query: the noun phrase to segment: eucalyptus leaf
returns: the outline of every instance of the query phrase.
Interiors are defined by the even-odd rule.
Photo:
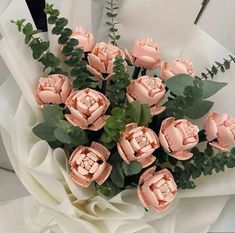
[[[55,141],[56,139],[53,133],[55,128],[49,124],[47,123],[41,123],[37,125],[32,129],[32,130],[34,134],[43,140],[50,141]]]
[[[208,98],[216,93],[225,86],[228,84],[224,82],[219,82],[208,80],[204,80],[203,83],[203,92],[202,99],[204,99]]]
[[[54,131],[54,135],[56,139],[64,143],[69,144],[71,143],[71,140],[67,132],[65,131],[61,128],[56,128]]]
[[[123,171],[125,175],[130,176],[138,174],[142,169],[142,167],[141,163],[140,163],[137,161],[134,161],[130,162],[130,164],[126,164],[124,161],[122,167],[123,167]]]

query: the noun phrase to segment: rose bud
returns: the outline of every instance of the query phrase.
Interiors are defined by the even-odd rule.
[[[81,27],[77,28],[76,28],[75,32],[74,30],[70,38],[78,39],[79,43],[76,47],[79,48],[83,49],[84,52],[90,52],[92,49],[94,45],[94,38],[92,33],[86,31],[84,28]]]
[[[65,103],[66,100],[70,94],[72,90],[72,86],[70,81],[68,77],[61,74],[52,74],[54,75],[50,75],[47,77],[42,77],[39,79],[39,83],[36,90],[36,99],[38,103],[38,104],[43,105],[43,104],[56,103],[60,104],[61,103]]]
[[[121,50],[117,47],[109,43],[108,43],[101,42],[96,44],[92,51],[88,55],[88,62],[87,69],[90,73],[96,77],[101,80],[107,80],[113,77],[113,69],[115,58],[117,55],[122,56],[125,60],[125,56],[122,50]]]
[[[157,158],[151,154],[160,146],[159,143],[157,135],[150,129],[142,126],[138,127],[136,123],[131,123],[127,125],[126,126],[125,131],[121,132],[120,135],[120,140],[117,144],[118,151],[123,160],[128,164],[132,161],[137,161],[141,163],[143,167],[146,167],[153,163],[156,159]]]
[[[220,115],[215,112],[211,112],[208,116],[204,122],[204,126],[206,137],[207,135],[207,140],[209,141],[211,146],[219,150],[224,152],[228,151],[228,147],[233,143],[235,142],[235,121],[232,117],[225,113]]]
[[[132,49],[132,53],[131,54],[127,51],[129,50],[125,50],[126,57],[129,62],[130,63],[135,66],[137,67],[144,68],[150,70],[154,69],[155,68],[159,65],[161,61],[159,57],[159,48],[156,43],[154,43],[152,38],[144,38],[146,39],[142,39],[136,40]]]
[[[159,105],[159,103],[163,98],[165,94],[165,88],[161,80],[161,79],[148,76],[142,76],[135,80],[132,80],[128,87],[127,88],[127,98],[130,103],[135,100],[137,100],[142,104],[148,104],[150,107],[151,114],[154,115],[160,114],[161,112],[165,110],[164,106]]]
[[[98,143],[94,142],[93,141],[90,147],[79,146],[74,152],[73,152],[69,160],[69,163],[71,167],[71,172],[69,175],[72,180],[80,186],[85,187],[87,187],[94,181],[100,185],[102,185],[109,176],[112,169],[112,166],[106,162],[110,154],[110,153],[105,147]]]
[[[174,76],[178,74],[187,74],[193,76],[194,74],[193,65],[192,67],[192,62],[188,60],[181,60],[177,59],[177,60],[170,62],[162,62],[161,66],[160,75],[161,79],[166,80],[167,80]]]
[[[194,125],[190,122],[188,120],[184,119],[175,120],[175,118],[171,117],[170,117],[162,121],[162,122],[159,134],[159,137],[160,143],[163,148],[165,152],[169,153],[169,155],[179,160],[185,160],[189,159],[194,155],[190,152],[186,150],[188,150],[194,147],[199,141],[199,139],[198,134],[199,130],[198,126]]]
[[[165,169],[156,172],[156,167],[151,167],[146,170],[141,176],[139,182],[138,189],[137,187],[137,192],[139,199],[146,209],[152,208],[158,212],[162,211],[167,208],[174,199],[177,193],[177,187],[176,185],[173,177],[169,170]]]
[[[91,130],[96,131],[102,128],[106,121],[106,119],[110,116],[104,115],[110,104],[109,100],[101,93],[92,89],[88,88],[86,88],[86,89],[73,92],[71,94],[68,98],[66,102],[66,105],[70,111],[71,114],[65,114],[65,117],[70,123],[83,129],[87,129]]]

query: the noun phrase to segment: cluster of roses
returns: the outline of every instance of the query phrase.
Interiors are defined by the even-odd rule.
[[[117,55],[121,56],[134,66],[150,70],[156,68],[160,68],[160,78],[146,76],[142,76],[132,81],[127,88],[127,100],[130,102],[137,100],[144,104],[149,104],[152,116],[158,114],[164,111],[165,107],[160,105],[161,100],[163,99],[166,91],[162,80],[166,80],[177,74],[184,73],[193,75],[192,63],[188,61],[177,60],[172,62],[163,62],[159,57],[159,49],[152,39],[137,40],[134,44],[131,55],[126,49],[125,53],[117,47],[103,42],[96,44],[93,48],[94,42],[93,34],[86,32],[84,29],[80,28],[72,33],[72,38],[78,39],[79,43],[78,47],[83,49],[84,52],[88,53],[87,57],[88,63],[87,67],[88,71],[100,80],[108,80],[112,78],[113,74],[114,59]],[[185,119],[181,119],[177,120],[172,117],[166,119],[162,122],[158,137],[152,129],[141,126],[138,127],[135,123],[128,124],[123,132],[120,132],[120,140],[117,144],[117,148],[120,155],[125,162],[137,161],[141,163],[144,168],[152,165],[157,158],[151,154],[161,145],[164,150],[171,156],[179,160],[186,160],[192,157],[192,153],[188,151],[196,145],[199,141],[198,133],[199,131],[198,127]],[[65,114],[65,118],[72,124],[81,128],[95,131],[101,129],[109,116],[105,114],[110,105],[109,101],[105,95],[93,89],[89,88],[82,90],[72,90],[72,85],[68,77],[60,74],[54,74],[39,79],[39,83],[36,94],[36,99],[40,105],[52,103],[64,103],[69,110],[71,114]],[[83,187],[87,187],[94,181],[101,185],[109,176],[112,169],[111,165],[107,163],[110,153],[104,146],[96,142],[92,142],[90,147],[81,146],[76,149],[72,154],[69,161],[72,171],[70,174],[71,179],[79,185]],[[160,171],[156,171],[156,167],[150,167],[141,175],[137,192],[140,200],[146,208],[152,208],[158,211],[165,209],[175,197],[177,190],[172,174],[166,169]],[[229,146],[235,139],[235,120],[226,114],[219,115],[216,113],[211,113],[204,122],[204,126],[208,141],[210,142],[211,146],[223,151],[227,150]]]

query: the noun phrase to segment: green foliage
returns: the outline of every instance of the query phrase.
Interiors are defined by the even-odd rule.
[[[114,70],[114,75],[111,80],[109,85],[107,88],[107,96],[111,104],[111,107],[113,107],[125,104],[126,100],[126,88],[129,84],[129,75],[124,64],[125,60],[120,56],[115,57],[113,72]]]
[[[145,104],[141,104],[139,101],[135,100],[128,106],[126,113],[126,115],[130,122],[135,122],[140,126],[147,126],[151,120],[150,108],[149,105]]]
[[[84,60],[82,60],[83,53],[84,54],[82,49],[76,47],[79,43],[78,39],[72,38],[69,37],[72,35],[72,31],[69,27],[64,27],[68,24],[68,20],[62,17],[59,17],[59,12],[58,10],[53,8],[53,5],[47,4],[46,3],[45,12],[48,16],[49,15],[48,19],[48,23],[54,25],[53,29],[52,30],[52,34],[58,35],[59,37],[57,42],[63,46],[62,53],[66,58],[64,62],[66,62],[64,63],[70,67],[71,67],[70,76],[74,78],[73,81],[73,87],[75,88],[82,89],[91,86],[92,81],[90,77],[89,73],[86,68],[87,62]]]
[[[79,146],[80,145],[84,145],[88,143],[88,139],[85,131],[81,129],[78,127],[71,125],[68,121],[64,120],[64,116],[63,109],[58,105],[55,104],[51,105],[44,105],[43,111],[44,121],[43,123],[40,123],[36,125],[33,129],[33,133],[37,136],[43,140],[45,140],[54,148],[55,146],[55,148],[59,146],[64,147],[68,149]]]
[[[110,179],[111,178],[107,179],[102,185],[95,184],[96,191],[101,195],[104,196],[108,197],[112,197],[118,193],[120,191],[118,187],[115,185],[113,183]]]
[[[212,65],[211,69],[206,69],[207,71],[207,73],[201,73],[201,75],[203,79],[207,79],[209,78],[213,79],[214,77],[219,71],[224,72],[225,72],[225,71],[230,69],[232,63],[235,63],[235,57],[233,55],[229,55],[229,59],[224,59],[224,61],[225,62],[221,63],[217,61]]]
[[[213,95],[227,84],[222,82],[217,82],[209,80],[202,80],[198,78],[192,78],[191,76],[184,74],[180,74],[173,77],[165,82],[172,95],[165,104],[167,108],[164,114],[167,114],[167,116],[173,116],[177,118],[182,118],[186,116],[192,119],[197,119],[201,117],[207,113],[213,106],[213,102],[206,100],[205,99]]]
[[[225,170],[225,167],[230,168],[235,168],[235,147],[229,152],[221,152],[215,153],[211,146],[208,144],[204,151],[205,152],[199,151],[196,147],[192,149],[193,156],[190,160],[179,162],[182,164],[174,167],[173,174],[178,187],[184,189],[191,189],[197,187],[193,181],[193,180],[203,175],[212,175],[214,171],[215,173],[222,172]]]
[[[60,59],[53,54],[53,53],[49,52],[49,48],[50,44],[48,41],[42,41],[41,37],[34,36],[40,32],[41,31],[35,30],[34,31],[32,24],[30,23],[23,24],[25,23],[25,19],[20,19],[22,20],[12,21],[10,22],[15,23],[19,31],[22,32],[25,36],[25,44],[29,46],[32,51],[32,53],[33,59],[37,60],[42,63],[44,67],[43,71],[46,71],[49,67],[50,69],[50,74],[57,73],[65,74],[65,73],[60,67],[59,69],[60,63]]]
[[[115,27],[120,23],[116,21],[116,17],[118,16],[117,10],[118,12],[119,7],[114,3],[114,0],[111,0],[105,3],[107,3],[107,6],[105,7],[107,11],[106,16],[108,17],[109,21],[106,22],[106,26],[107,25],[109,29],[108,28],[109,33],[108,35],[111,40],[111,43],[116,46],[117,46],[117,40],[121,39],[120,38],[120,35],[118,33],[118,29]]]
[[[129,164],[125,164],[127,163],[123,162],[122,166],[124,174],[127,176],[130,176],[138,174],[142,169],[142,165],[137,161],[134,161]]]

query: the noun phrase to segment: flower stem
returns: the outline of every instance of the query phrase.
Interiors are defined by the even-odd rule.
[[[102,81],[102,85],[101,89],[103,94],[106,95],[107,83],[107,81],[105,80]]]
[[[139,67],[135,67],[132,77],[132,79],[134,79],[138,78],[139,72],[140,74],[141,68]]]

